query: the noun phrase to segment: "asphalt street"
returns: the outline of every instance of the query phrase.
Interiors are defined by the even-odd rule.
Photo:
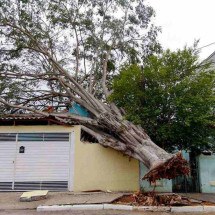
[[[35,210],[0,210],[0,215],[144,215],[171,215],[169,214],[176,215],[197,215],[201,214],[208,215],[215,215],[215,212],[205,213],[175,213],[157,212],[131,212],[127,211],[109,210],[90,211],[65,211],[47,212],[38,212]]]

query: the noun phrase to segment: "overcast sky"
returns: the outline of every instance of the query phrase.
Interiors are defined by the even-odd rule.
[[[156,24],[162,27],[162,32],[159,37],[159,39],[164,48],[169,48],[172,50],[179,48],[183,48],[187,44],[188,46],[192,45],[195,39],[200,39],[199,47],[201,47],[209,44],[215,42],[215,0],[152,0],[147,0],[148,3],[155,9],[156,13],[156,17],[154,21]],[[215,49],[215,44],[211,45],[211,46],[201,49],[200,58],[204,59],[210,55]]]

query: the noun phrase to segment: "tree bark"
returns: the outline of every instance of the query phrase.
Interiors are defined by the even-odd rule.
[[[174,178],[179,175],[189,174],[189,169],[187,161],[183,159],[180,151],[176,154],[172,154],[168,153],[154,143],[141,127],[137,126],[132,123],[125,120],[121,120],[114,116],[108,113],[104,114],[101,114],[97,120],[99,125],[104,129],[105,127],[106,133],[95,129],[90,126],[81,128],[96,138],[101,145],[106,146],[113,148],[138,160],[144,163],[144,164],[150,171],[145,175],[144,179],[151,181],[155,181],[162,178],[166,178],[169,179]]]

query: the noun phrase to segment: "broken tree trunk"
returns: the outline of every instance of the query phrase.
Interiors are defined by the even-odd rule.
[[[189,169],[187,161],[183,159],[181,153],[173,154],[168,153],[164,150],[155,144],[140,126],[136,126],[130,122],[118,118],[109,113],[101,114],[97,120],[103,131],[96,129],[91,126],[82,126],[83,130],[96,138],[101,145],[106,146],[113,148],[141,161],[150,170],[143,178],[153,182],[159,179],[164,178],[170,179],[174,178],[179,175],[185,175],[189,173]]]

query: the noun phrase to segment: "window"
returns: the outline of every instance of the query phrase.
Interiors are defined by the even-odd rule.
[[[0,142],[11,141],[16,141],[16,135],[18,134],[14,133],[0,133]]]
[[[18,141],[22,142],[23,141],[43,141],[43,133],[21,133],[19,134],[18,135]]]
[[[69,140],[69,133],[19,133],[18,136],[18,142],[35,141],[50,141],[54,142],[59,141],[68,142]],[[16,139],[17,133],[0,133],[0,142],[11,141],[16,141]]]
[[[44,141],[69,141],[69,133],[44,133]]]

